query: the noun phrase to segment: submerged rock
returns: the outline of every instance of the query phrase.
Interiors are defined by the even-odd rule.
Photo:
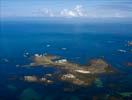
[[[122,95],[120,96],[127,97],[132,97],[132,92],[123,92],[118,94]]]
[[[8,63],[10,61],[6,58],[3,58],[1,59],[0,60],[2,63]]]
[[[13,92],[16,92],[17,91],[17,87],[13,85],[10,85],[10,84],[6,87]]]
[[[28,88],[26,89],[22,92],[20,96],[20,100],[41,100],[41,95],[31,88]]]
[[[72,100],[78,100],[80,99],[76,96],[73,96],[69,99]]]
[[[126,53],[128,51],[121,49],[119,49],[118,52],[122,53]]]
[[[132,46],[132,41],[128,41],[128,46]]]
[[[128,67],[132,67],[132,62],[128,62],[127,65]]]
[[[60,48],[63,50],[67,50],[67,48]]]
[[[100,88],[104,86],[103,85],[102,81],[98,78],[96,78],[94,82],[96,86],[96,87]]]
[[[48,44],[47,43],[46,47],[50,47],[52,45]]]

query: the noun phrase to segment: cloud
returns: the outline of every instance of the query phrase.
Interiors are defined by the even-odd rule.
[[[54,13],[51,9],[45,8],[42,9],[39,9],[34,12],[35,15],[38,16],[53,17],[56,15]]]
[[[81,5],[76,5],[75,7],[71,8],[65,8],[61,10],[48,9],[48,8],[39,9],[37,14],[36,15],[36,16],[51,17],[58,17],[73,18],[77,18],[75,17],[79,18],[77,17],[81,18],[79,17],[84,18],[84,17],[91,18],[122,18],[129,17],[131,16],[132,18],[132,14],[131,12],[127,10],[128,11],[124,10],[116,9],[113,7],[113,8],[108,6],[107,8],[107,6],[99,7],[101,6],[97,7],[99,6],[93,7],[95,6],[91,7],[87,7],[87,9],[85,8]]]
[[[87,15],[85,10],[82,5],[76,5],[74,8],[70,9],[66,9],[66,8],[59,11],[58,12],[47,8],[39,9],[35,12],[37,17],[38,14],[39,16],[50,17],[65,17],[69,18],[76,17],[86,17]]]
[[[43,13],[46,15],[51,16],[49,17],[54,17],[54,15],[52,11],[48,9],[44,9]]]
[[[71,9],[64,9],[61,11],[60,12],[60,16],[65,17],[86,17],[87,16],[85,10],[84,10],[82,5],[76,5],[75,8]]]

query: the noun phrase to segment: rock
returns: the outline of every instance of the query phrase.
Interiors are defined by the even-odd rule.
[[[46,79],[48,78],[43,77],[41,79],[40,77],[40,82],[43,82],[49,84],[53,83],[53,81],[51,80]]]
[[[38,57],[42,57],[42,55],[36,54],[33,56]]]
[[[128,51],[121,49],[119,49],[118,52],[122,53],[126,53]]]
[[[132,46],[132,41],[128,41],[128,46]]]
[[[83,81],[78,79],[74,79],[72,83],[76,85],[83,85],[81,86],[86,85],[88,85]]]
[[[24,52],[23,56],[26,57],[30,56],[29,55],[29,53],[28,52]]]
[[[79,70],[75,70],[76,72],[84,74],[89,74],[90,72],[91,71]]]
[[[67,48],[62,48],[62,50],[67,50]]]
[[[114,71],[109,64],[104,61],[105,60],[99,59],[94,59],[92,60],[91,60],[89,64],[85,69],[86,70],[91,72],[91,74],[95,74],[108,73],[114,72]]]
[[[20,67],[19,63],[18,65],[17,63],[16,67]]]
[[[68,61],[65,59],[62,59],[55,61],[55,63],[66,63]]]
[[[46,76],[51,77],[52,77],[52,74],[46,74]]]
[[[47,80],[47,79],[43,77],[41,78],[40,79],[41,82],[46,82]]]
[[[72,74],[66,74],[62,76],[61,79],[63,80],[77,78]]]
[[[128,62],[127,65],[128,67],[132,67],[132,62]]]
[[[47,77],[42,77],[40,78],[36,76],[24,76],[24,81],[31,82],[40,83],[44,83],[49,84],[53,83],[53,81],[46,78]]]
[[[30,82],[37,82],[38,80],[36,76],[24,76],[24,80]]]
[[[46,47],[50,47],[52,45],[48,44],[47,43]]]
[[[47,83],[50,84],[54,82],[51,80],[47,80],[46,84]]]
[[[84,82],[78,79],[72,74],[66,74],[62,76],[61,79],[61,80],[66,81],[72,83],[76,85],[80,85],[84,84]]]
[[[75,85],[83,85],[81,86],[90,85],[88,84],[92,81],[87,82],[89,81],[85,81],[85,79],[79,79],[79,77],[74,76],[76,75],[70,74],[67,74],[63,75],[60,79],[60,80],[71,83]],[[87,80],[87,79],[86,78],[86,80]]]

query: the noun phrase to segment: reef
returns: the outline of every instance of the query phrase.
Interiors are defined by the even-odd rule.
[[[40,94],[33,89],[31,88],[26,88],[23,92],[22,90],[21,96],[20,94],[19,100],[42,100],[42,98]]]
[[[45,68],[48,67],[53,67],[59,70],[60,70],[60,74],[55,76],[57,77],[56,78],[61,81],[70,83],[71,84],[83,86],[87,86],[91,84],[97,79],[97,75],[100,74],[104,74],[116,72],[115,71],[105,60],[101,59],[92,59],[89,63],[85,65],[81,65],[76,63],[73,63],[64,58],[60,57],[61,56],[47,55],[48,54],[44,55],[35,54],[32,58],[32,63],[28,64],[30,65],[24,65],[27,66],[34,67],[41,66]],[[50,80],[46,80],[48,79],[44,77],[39,78],[35,76],[24,76],[24,80],[30,82],[38,82],[51,83],[54,81]],[[50,75],[51,77],[54,75]]]

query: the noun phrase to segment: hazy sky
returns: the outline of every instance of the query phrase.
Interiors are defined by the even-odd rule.
[[[99,18],[132,18],[132,0],[0,0],[0,9],[1,17],[54,17],[65,17],[69,18],[78,17]]]

